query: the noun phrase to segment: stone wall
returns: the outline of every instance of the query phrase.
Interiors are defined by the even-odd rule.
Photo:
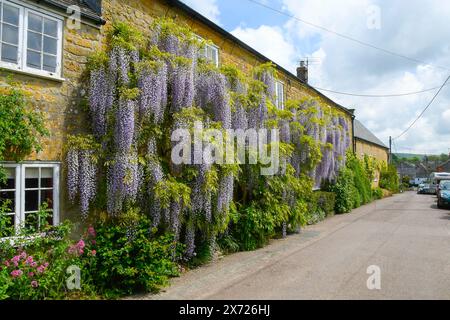
[[[382,161],[388,164],[388,160],[389,154],[387,149],[375,145],[359,139],[356,139],[356,155],[360,158],[364,158],[365,155],[371,156],[378,160],[378,161]],[[379,185],[380,172],[377,171],[375,174],[376,176],[374,181],[373,182],[373,187],[378,187]]]

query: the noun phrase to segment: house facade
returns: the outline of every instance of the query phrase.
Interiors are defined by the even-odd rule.
[[[373,158],[381,162],[388,163],[389,155],[389,148],[358,120],[355,120],[354,127],[354,135],[355,151],[357,156],[361,158],[368,156]],[[379,186],[380,172],[376,170],[375,177],[373,183],[374,188]]]
[[[255,66],[270,60],[181,2],[173,0],[26,0],[0,0],[0,20],[3,32],[0,41],[0,87],[8,87],[10,77],[27,96],[30,107],[40,110],[44,113],[50,136],[42,141],[43,150],[21,163],[4,163],[8,173],[8,183],[0,188],[0,199],[12,199],[11,223],[17,227],[27,221],[28,217],[36,213],[43,202],[48,202],[53,212],[53,224],[65,219],[79,220],[78,210],[69,203],[65,188],[64,147],[68,134],[86,133],[88,120],[82,104],[88,93],[83,85],[86,81],[86,66],[89,56],[105,47],[107,30],[115,20],[125,22],[146,33],[155,18],[165,16],[188,24],[198,36],[211,42],[204,51],[203,55],[217,65],[232,64],[247,74]],[[297,100],[307,97],[319,99],[323,103],[345,115],[349,123],[353,123],[354,117],[353,112],[336,103],[307,84],[302,68],[296,76],[280,66],[276,65],[278,75],[276,107],[283,108],[286,100]],[[362,146],[369,154],[371,147],[381,159],[384,148],[368,143],[364,147],[361,141],[355,147]]]

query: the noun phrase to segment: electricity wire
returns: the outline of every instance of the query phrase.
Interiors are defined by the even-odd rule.
[[[330,29],[316,24],[297,17],[296,16],[270,6],[255,0],[246,0],[255,4],[277,13],[291,18],[308,25],[332,34],[336,35],[345,39],[359,44],[382,52],[384,53],[417,63],[418,64],[423,64],[446,70],[450,70],[448,67],[438,65],[434,65],[429,63],[425,61],[414,58],[386,49],[380,47],[363,41],[341,33],[335,31]]]

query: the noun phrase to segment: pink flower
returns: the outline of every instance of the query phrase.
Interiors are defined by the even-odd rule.
[[[96,245],[96,240],[93,240],[91,241],[92,245]]]
[[[19,269],[20,270],[15,270],[10,273],[10,275],[14,278],[16,278],[22,276],[23,272],[23,271]]]
[[[35,280],[31,282],[31,286],[34,288],[37,288],[39,285],[37,281]]]
[[[38,273],[42,273],[46,270],[45,269],[44,265],[42,265],[38,267],[37,270]]]
[[[34,273],[33,272],[29,272],[28,275],[28,277],[32,278],[33,276],[34,278]]]
[[[18,256],[14,256],[11,260],[11,262],[12,262],[15,263],[13,262],[18,263],[19,262],[21,257],[20,256],[19,254]]]
[[[82,239],[77,243],[77,247],[80,249],[84,249],[85,247],[85,243]]]
[[[49,265],[48,261],[47,263],[46,261],[43,266],[45,267],[43,268],[47,268]]]
[[[10,266],[10,262],[9,261],[5,261],[4,264],[7,268],[8,267]]]
[[[31,267],[36,268],[37,266],[37,262],[32,262],[31,265]]]
[[[32,256],[28,256],[27,260],[26,258],[26,263],[27,265],[31,265],[34,261],[33,262],[33,257]]]
[[[96,256],[96,250],[92,250],[91,252],[92,256]]]
[[[27,258],[27,255],[25,251],[24,251],[20,254],[20,258],[25,259]]]
[[[84,254],[84,250],[82,249],[80,249],[79,252],[80,255]]]
[[[95,227],[90,226],[88,229],[88,234],[93,237],[96,237],[96,232],[94,228]]]

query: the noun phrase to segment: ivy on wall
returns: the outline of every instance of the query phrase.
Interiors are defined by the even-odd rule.
[[[151,218],[153,234],[170,232],[186,244],[185,259],[192,259],[200,245],[214,247],[218,236],[219,240],[226,236],[242,237],[242,230],[248,231],[241,243],[242,249],[250,249],[258,246],[278,232],[285,234],[306,223],[307,202],[314,186],[336,178],[340,168],[345,165],[345,153],[350,145],[349,124],[345,116],[314,99],[287,102],[284,111],[274,107],[276,71],[272,63],[257,66],[250,75],[245,75],[235,67],[227,65],[217,68],[197,55],[203,44],[188,27],[169,19],[157,19],[145,36],[123,23],[115,24],[110,32],[108,49],[90,58],[89,111],[92,132],[90,136],[74,137],[69,138],[67,157],[69,197],[73,200],[79,199],[83,218],[87,217],[88,212],[104,212],[112,219],[137,211]],[[174,144],[171,140],[172,131],[182,128],[194,132],[197,120],[206,128],[216,129],[226,135],[226,129],[280,129],[280,140],[277,145],[281,155],[280,173],[274,176],[261,176],[260,170],[265,164],[173,164],[170,157]],[[195,159],[195,151],[204,154],[205,150],[196,150],[193,145],[191,157]],[[272,149],[274,141],[269,140],[265,147]],[[247,157],[251,156],[251,150],[247,150]]]

